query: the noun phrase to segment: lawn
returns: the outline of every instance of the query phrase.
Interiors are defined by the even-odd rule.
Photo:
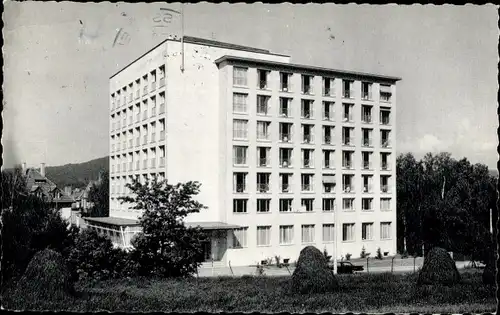
[[[79,283],[77,287],[81,296],[70,301],[37,301],[30,305],[21,305],[21,301],[11,302],[6,298],[3,306],[7,308],[26,309],[93,311],[188,312],[202,311],[211,312],[253,312],[362,312],[373,313],[377,312],[453,313],[476,313],[493,312],[496,308],[496,288],[483,285],[481,281],[481,273],[474,270],[462,271],[462,283],[454,287],[416,287],[416,274],[358,274],[337,276],[342,288],[340,292],[326,294],[296,295],[289,292],[290,277],[278,277],[206,278],[183,280],[165,280],[137,279],[104,281],[93,285]]]

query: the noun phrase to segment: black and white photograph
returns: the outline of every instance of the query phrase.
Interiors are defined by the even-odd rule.
[[[499,5],[318,4],[267,3],[93,2],[4,1],[1,198],[1,309],[13,311],[130,312],[387,313],[492,313],[497,311],[498,209],[498,85]]]

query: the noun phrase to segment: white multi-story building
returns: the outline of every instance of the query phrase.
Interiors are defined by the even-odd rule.
[[[378,248],[391,256],[396,250],[395,107],[397,78],[393,77],[293,64],[288,56],[271,53],[265,50],[184,36],[184,41],[167,39],[110,78],[110,218],[91,219],[90,224],[109,230],[116,243],[128,246],[141,212],[117,201],[118,197],[128,194],[124,185],[135,177],[143,181],[154,176],[167,179],[170,183],[198,181],[202,184],[198,200],[209,208],[187,217],[186,224],[199,226],[211,232],[211,242],[206,244],[206,259],[234,266],[252,264],[277,255],[284,259],[295,260],[304,246],[313,245],[339,258],[348,254],[358,257],[363,247],[374,255]]]

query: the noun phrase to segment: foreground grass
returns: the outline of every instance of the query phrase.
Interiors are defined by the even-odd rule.
[[[290,277],[253,277],[231,278],[227,277],[180,280],[163,280],[141,279],[117,280],[101,282],[94,285],[80,283],[77,287],[81,297],[60,301],[45,301],[27,302],[20,299],[4,300],[4,307],[18,309],[66,310],[75,311],[94,311],[187,312],[201,311],[212,312],[254,312],[363,312],[372,313],[376,312],[457,313],[475,312],[479,313],[496,311],[496,288],[486,286],[481,283],[481,273],[470,271],[462,272],[462,283],[454,287],[416,287],[416,274],[362,274],[337,276],[342,288],[338,293],[302,295],[293,294],[289,292]]]

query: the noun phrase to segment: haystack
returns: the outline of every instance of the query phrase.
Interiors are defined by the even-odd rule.
[[[17,294],[21,294],[26,298],[33,301],[48,299],[52,300],[65,298],[74,294],[74,289],[70,273],[61,254],[55,251],[49,249],[45,249],[35,254],[28,265],[22,277],[17,285]]]
[[[335,291],[339,288],[339,284],[332,271],[328,266],[325,256],[321,252],[321,251],[313,246],[306,246],[301,252],[294,272],[292,276],[292,292],[304,294],[313,293],[322,293]]]
[[[434,285],[438,284],[450,286],[459,283],[461,279],[460,275],[453,260],[445,249],[437,247],[433,247],[426,255],[422,269],[420,271],[417,282],[418,285]]]

